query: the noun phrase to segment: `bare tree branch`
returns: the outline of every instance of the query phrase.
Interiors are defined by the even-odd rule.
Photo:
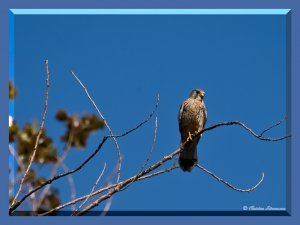
[[[159,167],[164,163],[172,158],[176,155],[182,150],[179,148],[170,154],[162,158],[161,160],[137,175],[125,181],[118,183],[116,187],[115,187],[107,193],[101,196],[95,201],[86,207],[81,211],[75,214],[76,216],[84,215],[88,211],[97,206],[102,202],[114,195],[116,193],[123,189],[128,185],[142,176],[147,174],[155,169]],[[230,122],[225,122],[214,125],[204,129],[192,135],[193,138],[199,136],[203,133],[210,130],[223,126],[236,125],[240,126],[249,132],[254,136],[259,139],[265,141],[278,141],[290,137],[290,135],[285,136],[278,138],[267,138],[257,134],[251,129],[241,122],[237,121]],[[264,174],[262,174],[261,180],[253,187],[249,189],[240,189],[235,187],[221,178],[220,178],[204,168],[199,165],[198,167],[228,186],[233,189],[237,191],[244,192],[248,192],[253,190],[257,188],[264,179]],[[186,144],[192,140],[188,139],[190,140],[185,141],[182,146],[186,145]]]
[[[17,163],[20,168],[23,175],[25,174],[25,170],[26,170],[25,166],[21,162],[20,158],[18,154],[13,147],[9,144],[9,150],[10,154],[14,157]]]
[[[117,186],[119,184],[111,184],[94,192],[84,196],[78,198],[72,201],[68,202],[53,209],[47,212],[38,215],[41,216],[45,216],[57,211],[70,205],[74,204],[87,198],[88,197],[97,195],[105,191],[113,188]],[[154,173],[143,176],[137,179],[137,181],[139,181],[152,177],[162,174],[166,172],[170,172],[172,170],[179,168],[179,166],[177,165],[173,165],[172,167],[161,170]],[[125,189],[120,190],[121,191]]]
[[[76,191],[74,179],[73,179],[72,175],[68,176],[67,175],[68,182],[70,189],[71,196],[71,200],[74,200],[76,197]],[[69,171],[69,169],[63,162],[62,165],[61,165],[63,169],[65,172]],[[74,211],[75,209],[75,205],[74,203],[71,207],[71,210]]]
[[[80,170],[97,154],[100,150],[107,139],[111,137],[112,136],[104,136],[102,140],[99,144],[98,146],[91,155],[76,168],[67,172],[57,175],[49,179],[33,189],[23,196],[20,201],[16,201],[9,209],[9,214],[11,215],[13,211],[17,209],[23,201],[31,195],[45,186],[52,183],[54,181],[66,176],[74,173]],[[142,122],[133,128],[129,130],[124,133],[117,136],[118,137],[123,137],[135,131],[140,127],[149,121],[152,117],[157,108],[159,101],[159,97],[158,95],[157,101],[154,108],[146,119]]]
[[[138,178],[142,177],[142,176],[147,174],[159,167],[167,161],[171,159],[182,150],[179,148],[167,156],[165,156],[159,161],[146,169],[137,175],[130,178],[124,181],[118,183],[114,188],[104,195],[100,197],[95,201],[86,207],[81,211],[75,214],[76,216],[80,216],[85,214],[86,212],[99,205],[100,203],[109,198],[113,195],[118,192],[129,184],[134,180],[138,180]]]
[[[30,169],[35,158],[39,142],[40,136],[41,136],[44,125],[47,112],[48,104],[49,85],[50,74],[48,66],[48,61],[46,58],[45,62],[46,72],[46,84],[45,99],[43,113],[42,120],[39,128],[38,133],[32,155],[31,155],[29,163],[27,167],[24,175],[21,180],[19,188],[13,200],[12,205],[14,205],[17,203],[17,199],[22,189],[22,187],[26,177],[27,176]]]
[[[156,143],[157,135],[158,123],[158,119],[156,116],[155,121],[155,126],[154,133],[153,142],[150,149],[149,153],[146,160],[143,165],[141,169],[141,171],[143,170],[148,163],[151,157],[154,147]]]
[[[26,168],[25,167],[22,163],[18,154],[13,147],[9,144],[9,150],[10,154],[14,157],[21,171],[21,176],[13,179],[15,180],[12,183],[12,187],[14,187],[16,183],[20,181],[22,178],[22,176],[24,176]],[[32,190],[33,189],[32,185],[28,182],[26,183],[28,190]],[[34,201],[33,197],[35,196],[31,196],[31,197],[30,201],[31,199],[32,208],[34,208]]]
[[[112,197],[107,200],[109,201],[107,201],[105,206],[104,207],[103,211],[101,212],[100,216],[105,216],[109,210],[112,204],[113,196]]]
[[[64,147],[62,155],[59,157],[57,162],[54,166],[51,172],[49,179],[53,177],[57,172],[59,168],[63,163],[67,156],[71,148],[71,144],[73,140],[73,134],[72,129],[69,135],[68,141]],[[40,195],[37,203],[37,207],[39,207],[41,205],[44,198],[48,192],[51,186],[51,184],[49,185],[47,185]],[[67,172],[67,170],[64,171]]]
[[[178,165],[174,165],[174,164],[170,167],[156,172],[146,175],[143,176],[138,178],[138,181],[150,178],[164,173],[169,172],[175,169],[179,168],[179,166]]]
[[[151,146],[150,150],[146,159],[146,160],[142,166],[139,172],[137,173],[136,178],[137,179],[134,179],[131,183],[127,185],[124,189],[126,188],[126,189],[133,183],[138,179],[140,173],[142,172],[149,161],[151,157],[152,153],[153,150],[156,143],[157,133],[158,124],[158,120],[156,116],[155,123],[154,136],[152,145]]]
[[[118,135],[111,136],[109,137],[114,137],[118,138],[123,137],[136,130],[149,121],[152,117],[158,107],[160,101],[160,97],[158,93],[156,103],[153,109],[149,115],[148,118],[147,118],[139,124],[133,128],[130,129],[122,134]]]
[[[103,175],[106,168],[106,163],[105,161],[104,166],[98,178],[91,191],[90,194],[93,193],[100,180]],[[88,200],[91,196],[92,195],[88,195],[86,199],[82,202],[76,211],[75,210],[73,214],[77,212]]]
[[[156,173],[158,174],[146,176],[149,173],[162,165],[167,161],[171,159],[176,155],[180,153],[181,149],[179,148],[170,154],[165,156],[160,160],[156,163],[146,169],[139,174],[138,175],[138,179],[136,179],[136,175],[126,180],[100,189],[96,191],[91,194],[78,198],[73,201],[69,202],[57,207],[54,209],[39,215],[47,215],[58,210],[67,206],[83,200],[88,196],[92,196],[100,194],[104,191],[112,189],[111,191],[97,199],[97,200],[75,215],[82,215],[91,209],[95,207],[105,200],[109,198],[114,194],[121,190],[134,180],[139,180],[154,176],[163,173],[164,170]],[[241,127],[249,132],[254,136],[259,139],[265,141],[277,141],[291,137],[291,135],[286,136],[278,138],[264,138],[257,134],[251,129],[242,123],[238,121],[234,121],[232,122],[225,122],[216,124],[204,129],[196,134],[193,135],[194,137],[203,133],[214,129],[222,126],[226,126],[237,125]],[[255,187],[249,190],[254,190],[262,181],[260,181]],[[190,140],[185,142],[182,146],[188,143]],[[95,152],[89,157],[94,157]],[[103,139],[102,141],[99,145],[103,145]],[[106,135],[106,140],[108,137]]]
[[[71,190],[72,200],[40,215],[48,215],[70,205],[74,208],[76,202],[83,201],[77,210],[72,215],[80,216],[97,206],[102,202],[107,201],[103,211],[107,212],[111,205],[113,195],[128,188],[132,184],[137,181],[148,179],[155,176],[166,173],[178,168],[178,165],[174,164],[170,167],[155,172],[155,170],[159,168],[168,161],[181,152],[183,147],[193,139],[186,140],[181,146],[152,165],[145,169],[150,159],[156,142],[157,130],[157,117],[156,117],[153,143],[150,149],[150,151],[140,171],[135,175],[125,180],[120,181],[120,177],[122,162],[121,152],[118,144],[117,139],[123,137],[136,130],[151,119],[159,104],[159,95],[158,95],[156,104],[153,110],[148,117],[148,118],[133,128],[120,135],[114,135],[110,127],[86,88],[79,78],[71,71],[72,74],[84,90],[87,96],[97,111],[109,131],[109,135],[104,136],[102,140],[92,154],[77,167],[72,170],[67,170],[66,166],[63,167],[66,172],[58,175],[55,175],[59,166],[67,155],[63,155],[56,165],[55,173],[51,175],[49,179],[40,185],[29,191],[17,202],[17,198],[21,191],[23,183],[34,160],[38,145],[38,142],[44,126],[48,103],[48,99],[49,79],[50,75],[48,67],[48,60],[45,60],[46,70],[46,97],[43,116],[40,128],[37,137],[33,153],[30,158],[30,162],[21,181],[19,189],[9,210],[10,214],[19,207],[21,203],[25,201],[28,197],[32,197],[36,192],[52,182],[61,178],[72,174],[82,169],[100,150],[105,142],[111,137],[114,141],[118,154],[118,163],[117,180],[115,184],[109,184],[95,191],[96,186],[103,175],[106,165],[106,163],[95,184],[89,194],[75,199],[75,191]],[[284,119],[264,130],[259,135],[240,121],[223,122],[211,126],[192,134],[192,138],[198,137],[207,131],[209,131],[222,126],[227,126],[236,125],[241,127],[257,138],[264,141],[277,141],[292,137],[289,135],[277,138],[265,137],[263,135],[275,127],[281,124],[285,119]],[[209,171],[198,163],[196,166],[214,178],[236,191],[243,192],[250,192],[257,188],[262,182],[264,178],[264,172],[262,176],[259,182],[253,187],[246,189],[241,189],[234,186],[228,182]],[[88,200],[90,197],[102,194],[101,196],[98,196],[96,200],[92,202],[80,211],[78,211]],[[38,203],[40,203],[50,187],[49,184],[43,191]],[[71,177],[66,177],[71,179],[68,183],[72,183]]]
[[[117,174],[118,172],[117,182],[119,182],[120,176],[121,171],[122,159],[120,148],[116,138],[113,133],[112,130],[108,124],[106,120],[101,112],[97,106],[95,102],[90,95],[87,89],[83,83],[81,81],[75,74],[72,70],[71,72],[72,74],[76,79],[82,87],[84,90],[87,96],[95,108],[101,118],[102,119],[103,119],[105,125],[109,131],[109,132],[113,139],[116,146],[117,151],[118,155],[118,169]]]
[[[91,194],[80,197],[74,200],[57,207],[54,209],[42,214],[40,214],[41,216],[48,215],[63,208],[72,204],[75,204],[76,202],[84,200],[87,196],[94,196],[99,194],[105,191],[112,189],[116,192],[120,191],[122,188],[126,186],[134,180],[138,181],[161,174],[164,172],[168,172],[172,170],[173,169],[178,168],[178,166],[173,166],[171,167],[172,169],[169,168],[162,171],[160,171],[155,174],[147,176],[143,176],[149,173],[159,167],[165,162],[171,159],[177,154],[180,152],[180,148],[179,148],[175,150],[175,151],[168,155],[163,157],[163,158],[156,163],[146,169],[139,174],[138,179],[136,179],[136,175],[133,176],[124,181],[122,181],[118,183],[107,186],[96,191]]]
[[[237,125],[240,126],[251,133],[252,135],[261,140],[266,141],[278,141],[291,137],[291,135],[288,135],[277,138],[264,137],[260,134],[255,133],[254,131],[241,122],[239,121],[232,121],[230,122],[224,122],[216,124],[204,129],[199,132],[197,132],[193,135],[191,136],[196,137],[197,137],[201,135],[203,133],[210,130],[214,129],[218,127],[225,126]],[[269,127],[268,130],[270,130]],[[274,125],[273,127],[275,127]]]
[[[279,125],[286,120],[287,117],[286,116],[281,120],[277,122],[277,123],[273,125],[261,132],[260,136],[263,136],[263,134],[272,129]]]
[[[262,176],[259,182],[254,186],[248,189],[243,189],[237,188],[228,182],[223,179],[219,177],[213,173],[209,171],[205,168],[199,164],[198,164],[195,166],[199,168],[214,178],[223,183],[234,190],[240,192],[248,192],[252,191],[258,187],[262,182],[264,179],[264,173],[262,173]]]
[[[57,175],[48,180],[44,182],[40,185],[35,188],[23,196],[20,201],[18,201],[13,205],[9,208],[9,214],[11,214],[25,199],[29,196],[42,188],[47,185],[52,183],[54,181],[61,178],[74,173],[78,171],[84,167],[100,150],[108,138],[108,136],[105,136],[99,144],[96,150],[81,164],[76,168],[67,172]]]
[[[150,172],[154,170],[162,165],[167,161],[171,159],[176,155],[180,153],[181,149],[179,148],[170,154],[165,156],[160,160],[151,166],[144,170],[138,175],[138,179],[136,179],[137,175],[134,176],[124,181],[111,185],[107,186],[85,196],[81,197],[57,207],[47,212],[39,215],[47,215],[51,213],[59,210],[69,205],[74,204],[79,201],[81,201],[87,198],[87,196],[94,196],[99,194],[105,191],[110,190],[109,192],[99,198],[84,209],[75,215],[82,215],[91,209],[95,207],[105,200],[109,198],[119,191],[124,190],[124,188],[134,180],[138,181],[152,177],[172,170],[178,168],[177,164],[172,166],[172,167],[165,169],[159,171],[151,174]],[[225,122],[216,124],[209,127],[196,134],[196,135],[200,135],[204,132],[209,131],[222,126],[238,125],[249,132],[255,137],[265,141],[276,141],[292,137],[289,135],[279,138],[263,138],[252,130],[242,123],[238,121],[234,121],[232,122]],[[254,187],[248,189],[242,190],[244,189],[239,189],[230,184],[221,178],[218,177],[211,172],[207,170],[203,167],[198,168],[202,169],[210,175],[214,177],[215,179],[219,180],[228,186],[238,191],[247,192],[251,191],[255,189],[260,185],[264,178],[264,173],[261,179]],[[183,145],[183,146],[189,142],[187,140]]]

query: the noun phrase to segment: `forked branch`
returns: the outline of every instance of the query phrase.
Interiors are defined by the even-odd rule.
[[[130,129],[124,133],[116,136],[112,135],[104,136],[98,146],[91,155],[78,166],[74,169],[69,171],[52,177],[33,189],[31,190],[23,196],[20,200],[21,201],[15,201],[15,203],[10,206],[9,210],[9,214],[10,214],[19,207],[21,203],[25,201],[28,197],[42,188],[47,185],[57,180],[74,173],[80,170],[98,153],[101,149],[104,144],[107,140],[107,139],[115,137],[115,138],[119,138],[124,137],[130,134],[148,122],[153,116],[158,106],[159,102],[159,97],[158,95],[156,103],[153,109],[147,118],[136,126],[134,128]]]
[[[75,213],[76,216],[84,215],[87,212],[97,206],[102,202],[110,198],[115,194],[120,191],[126,189],[127,186],[133,183],[142,179],[146,179],[151,177],[155,175],[159,175],[174,169],[178,167],[176,166],[154,173],[148,174],[162,165],[167,161],[171,159],[176,155],[180,153],[181,149],[179,148],[174,151],[170,154],[164,157],[156,163],[139,173],[135,176],[128,179],[122,182],[117,183],[113,187],[105,190],[111,190],[105,194],[101,196],[96,200],[79,212]],[[237,121],[230,122],[225,122],[213,125],[193,135],[193,137],[199,136],[205,132],[209,131],[222,126],[226,126],[237,125],[249,132],[254,136],[259,139],[265,141],[277,141],[285,139],[292,136],[289,135],[277,138],[264,137],[260,134],[255,133],[254,131],[241,122]],[[231,184],[208,170],[201,165],[197,164],[196,166],[214,178],[223,183],[232,189],[236,191],[243,192],[249,192],[254,190],[261,184],[264,179],[264,173],[262,173],[262,176],[258,183],[252,187],[247,189],[241,189],[236,187]],[[190,139],[184,142],[182,146],[186,145],[186,144],[191,141]],[[98,194],[100,193],[96,191],[95,193],[92,193],[89,195]],[[265,130],[270,130],[276,126],[272,126],[272,127]]]
[[[48,215],[59,210],[68,206],[84,200],[89,197],[98,195],[106,191],[109,192],[101,196],[95,201],[89,205],[81,211],[76,212],[75,215],[84,215],[88,211],[95,207],[118,192],[123,190],[129,184],[163,174],[170,171],[178,168],[178,165],[174,165],[169,168],[163,169],[159,171],[151,173],[151,172],[160,167],[175,156],[180,153],[181,149],[179,148],[167,155],[162,158],[157,162],[151,166],[145,169],[138,174],[118,183],[106,186],[87,195],[83,196],[59,206],[47,212],[39,215]],[[224,126],[228,126],[237,125],[249,132],[255,137],[265,141],[276,141],[284,139],[292,136],[289,135],[278,138],[263,138],[248,127],[244,124],[235,120],[234,122],[225,122],[213,125],[207,128],[195,135],[200,135],[205,132],[210,131],[219,127]],[[258,187],[262,182],[264,178],[264,172],[258,183],[252,187],[248,189],[243,189],[237,188],[208,170],[198,164],[194,166],[196,166],[216,179],[236,191],[244,192],[248,192],[252,191]],[[123,137],[123,135],[119,135],[119,137]],[[188,141],[182,144],[185,145]]]
[[[216,175],[205,168],[199,164],[198,164],[195,166],[199,168],[214,178],[226,185],[232,189],[239,192],[248,192],[252,191],[258,187],[262,182],[264,179],[264,173],[262,173],[262,176],[258,183],[252,187],[247,189],[241,189],[234,186],[228,182],[221,178]]]
[[[105,125],[109,131],[110,135],[113,137],[114,143],[115,143],[118,155],[118,168],[117,175],[118,173],[117,182],[119,182],[121,170],[122,160],[121,151],[118,143],[116,138],[115,138],[112,130],[101,112],[95,102],[90,95],[87,89],[80,79],[79,79],[73,71],[71,71],[72,74],[78,82],[81,85],[85,92],[87,96],[95,108],[101,118],[104,122]]]

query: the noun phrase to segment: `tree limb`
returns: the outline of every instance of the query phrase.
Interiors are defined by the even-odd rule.
[[[237,125],[240,126],[251,133],[252,135],[261,140],[266,141],[278,141],[291,137],[291,135],[288,135],[276,138],[264,137],[261,135],[265,132],[262,132],[262,134],[258,134],[253,131],[253,130],[248,127],[243,123],[239,121],[232,121],[230,122],[224,122],[213,125],[200,131],[195,133],[194,136],[198,137],[199,136],[203,133],[210,130],[214,129],[218,127],[225,126]],[[276,126],[272,126],[273,129]],[[270,130],[270,128],[266,129],[269,130]]]
[[[221,178],[216,175],[205,168],[199,164],[198,164],[195,166],[199,168],[214,178],[223,183],[234,190],[240,192],[248,192],[252,191],[258,187],[262,182],[264,179],[264,173],[262,173],[262,176],[258,183],[252,187],[247,189],[241,189],[234,186],[228,182]]]
[[[46,85],[45,98],[43,114],[41,123],[38,131],[38,135],[37,135],[35,144],[33,152],[30,158],[30,160],[25,172],[21,180],[19,188],[12,202],[12,206],[13,205],[17,204],[17,199],[22,189],[22,187],[26,177],[27,176],[30,169],[35,158],[39,142],[40,136],[41,136],[44,125],[47,112],[48,104],[49,84],[50,74],[48,66],[48,61],[46,58],[45,62],[46,74]]]
[[[100,189],[88,195],[81,197],[57,207],[54,209],[39,215],[47,215],[51,213],[67,206],[83,200],[88,196],[92,196],[100,194],[104,191],[113,189],[106,194],[100,197],[95,201],[81,211],[75,215],[82,215],[91,209],[95,207],[105,200],[109,198],[114,194],[121,190],[134,180],[138,181],[139,180],[146,179],[155,175],[158,175],[169,171],[167,170],[163,170],[153,174],[152,176],[147,174],[164,164],[167,161],[171,159],[176,155],[180,153],[181,149],[179,148],[170,154],[165,156],[160,160],[156,163],[144,170],[139,174],[132,177],[126,180]],[[204,129],[201,131],[193,135],[193,137],[200,135],[205,132],[210,131],[214,129],[222,126],[226,126],[237,125],[249,132],[255,137],[261,140],[266,141],[277,141],[285,139],[291,137],[291,135],[287,135],[279,138],[268,138],[262,137],[256,133],[251,129],[244,124],[238,121],[234,121],[230,122],[225,122],[216,124]],[[251,188],[245,190],[249,192],[253,190],[259,186],[262,181],[264,177],[264,175],[261,180],[258,184]],[[188,140],[181,145],[183,146],[191,140]],[[94,153],[89,157],[91,158],[98,152]],[[222,179],[226,185],[231,187],[225,183],[227,182]],[[103,144],[103,139],[99,146]],[[106,140],[109,136],[105,136]],[[210,175],[214,177],[210,171]],[[220,179],[215,175],[218,180]],[[172,169],[177,168],[176,166]],[[122,137],[122,135],[119,136]]]
[[[139,178],[139,174],[142,172],[149,161],[151,157],[152,153],[153,150],[156,143],[157,133],[158,124],[158,120],[156,116],[155,121],[155,126],[154,133],[153,142],[151,146],[150,150],[146,159],[146,160],[142,166],[140,170],[137,174],[135,179],[131,182],[131,184],[129,184],[126,186],[126,190],[134,181],[135,181]]]
[[[67,172],[54,176],[41,184],[30,191],[21,198],[20,201],[16,201],[15,204],[12,204],[9,209],[9,214],[11,215],[13,211],[17,209],[23,201],[27,199],[29,196],[42,188],[47,185],[52,183],[54,181],[66,176],[74,173],[80,170],[98,153],[108,138],[112,138],[114,136],[104,136],[102,140],[92,154],[76,168]],[[147,118],[139,124],[138,125],[122,134],[115,136],[118,137],[124,137],[129,134],[135,131],[140,127],[149,121],[152,117],[157,108],[159,101],[159,96],[158,96],[154,109],[152,110]]]
[[[16,201],[16,203],[12,205],[9,209],[9,214],[11,214],[25,199],[29,196],[42,188],[47,185],[52,183],[54,181],[61,178],[74,173],[78,171],[84,167],[100,150],[108,138],[108,136],[105,136],[100,143],[95,151],[81,164],[75,169],[69,171],[55,176],[42,183],[42,184],[38,186],[23,196],[20,201]]]
[[[51,178],[56,175],[57,172],[60,166],[64,164],[63,163],[67,156],[71,148],[71,144],[73,140],[73,132],[71,131],[69,135],[68,141],[64,147],[62,155],[59,157],[57,162],[54,166],[49,177],[50,178]],[[42,203],[42,202],[49,190],[51,186],[51,184],[49,185],[47,185],[40,195],[37,203],[37,207],[39,207]],[[66,172],[69,170],[63,170]],[[70,179],[69,182],[70,184]]]
[[[125,188],[130,184],[145,175],[159,167],[167,161],[174,157],[175,155],[179,154],[183,150],[179,148],[170,154],[164,157],[159,161],[145,170],[141,172],[135,176],[117,184],[114,188],[107,193],[98,198],[98,199],[86,207],[81,211],[75,214],[76,216],[84,215],[88,211],[97,206],[102,202],[108,199],[116,193]],[[225,122],[216,124],[204,129],[199,132],[197,132],[192,136],[193,138],[199,136],[205,132],[209,131],[222,126],[226,126],[237,125],[241,127],[249,132],[254,136],[259,139],[265,141],[277,141],[285,139],[292,136],[291,135],[283,136],[284,137],[275,138],[263,137],[255,132],[240,121],[233,121],[231,122]],[[196,166],[204,171],[216,179],[225,184],[229,187],[237,191],[242,192],[249,192],[254,190],[260,185],[264,178],[264,174],[263,172],[262,177],[258,183],[254,186],[248,189],[240,189],[235,187],[226,181],[219,177],[214,174],[198,164],[194,166]],[[192,140],[190,138],[181,145],[184,146]],[[274,126],[268,130],[272,129]]]
[[[106,168],[106,163],[105,161],[104,166],[96,182],[92,188],[91,192],[90,193],[90,194],[94,192],[95,189],[103,175]],[[88,195],[86,199],[82,202],[76,211],[75,210],[73,214],[77,212],[88,200],[91,196],[92,195]]]
[[[275,124],[273,125],[261,132],[260,136],[263,136],[263,134],[272,129],[279,125],[286,120],[287,117],[284,117],[283,119],[279,121]]]
[[[90,95],[87,89],[83,83],[81,81],[75,74],[72,70],[71,72],[72,74],[76,79],[82,87],[84,90],[87,96],[95,108],[101,118],[102,119],[103,119],[105,125],[109,131],[109,132],[113,139],[116,146],[117,151],[118,155],[118,168],[117,175],[118,173],[117,182],[119,182],[121,169],[122,162],[122,158],[120,148],[116,138],[113,133],[112,130],[108,124],[106,120],[101,112],[97,106],[95,102]]]
[[[167,156],[165,156],[159,161],[146,169],[138,174],[138,175],[132,177],[124,181],[120,182],[110,191],[104,195],[100,197],[95,201],[86,207],[81,211],[75,214],[76,216],[80,216],[85,214],[86,212],[95,207],[99,205],[100,203],[109,198],[113,195],[118,192],[125,187],[131,183],[133,182],[131,181],[137,180],[144,175],[147,174],[152,171],[159,167],[167,161],[171,159],[182,150],[179,148]]]
[[[104,192],[106,192],[100,196],[93,202],[80,211],[75,211],[73,215],[83,215],[90,210],[97,206],[104,201],[112,198],[113,195],[128,188],[134,182],[150,178],[162,174],[163,174],[179,167],[175,164],[168,168],[162,169],[156,172],[153,172],[181,152],[183,147],[193,139],[187,140],[177,149],[168,155],[165,156],[152,165],[145,169],[145,167],[148,163],[150,159],[156,139],[157,125],[157,117],[155,123],[154,140],[147,158],[140,171],[135,175],[123,181],[120,181],[120,176],[122,160],[121,153],[117,140],[117,138],[125,137],[127,135],[136,130],[149,121],[152,117],[158,106],[159,100],[159,95],[158,95],[156,104],[153,110],[147,118],[135,127],[119,135],[114,135],[107,122],[88,92],[86,88],[72,70],[72,74],[83,88],[87,96],[104,122],[109,131],[109,135],[104,136],[102,140],[92,154],[77,167],[74,169],[52,177],[40,185],[29,191],[22,197],[20,201],[17,201],[17,197],[21,191],[24,181],[34,159],[38,145],[38,141],[42,132],[46,115],[48,103],[49,74],[48,65],[48,60],[45,61],[46,69],[46,97],[43,116],[40,128],[38,133],[34,150],[30,160],[30,162],[22,179],[18,192],[14,198],[13,203],[9,209],[9,214],[16,210],[20,205],[24,201],[30,196],[42,188],[56,180],[74,173],[82,169],[100,150],[105,142],[110,138],[114,140],[118,153],[118,172],[117,170],[118,176],[115,184],[108,184],[107,186],[95,191],[94,190],[99,180],[102,177],[105,167],[102,171],[96,183],[89,194],[81,197],[59,206],[49,211],[38,215],[48,215],[53,212],[57,211],[69,205],[73,205],[77,202],[85,200],[79,207],[79,210],[90,197],[98,195]],[[264,141],[279,141],[291,137],[291,135],[288,135],[276,138],[266,137],[262,136],[268,131],[281,124],[286,119],[284,119],[264,130],[259,134],[256,133],[242,122],[238,121],[223,122],[211,126],[192,134],[192,138],[198,137],[204,133],[222,126],[227,126],[236,125],[241,127],[257,138]],[[248,189],[241,189],[237,188],[200,165],[198,163],[196,166],[214,178],[236,191],[243,192],[249,192],[254,190],[260,185],[264,178],[264,174],[263,172],[262,177],[256,185]],[[106,208],[110,207],[111,202],[107,202]]]

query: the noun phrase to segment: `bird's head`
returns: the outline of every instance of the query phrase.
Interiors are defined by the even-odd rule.
[[[205,94],[205,92],[203,90],[199,89],[195,89],[191,92],[190,97],[191,98],[202,100]]]

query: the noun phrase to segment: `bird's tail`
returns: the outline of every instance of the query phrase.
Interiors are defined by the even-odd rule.
[[[192,141],[191,143],[187,143],[183,148],[182,146],[182,150],[179,156],[179,165],[182,170],[186,172],[186,171],[191,172],[194,166],[197,162],[198,161],[197,154],[197,141]]]

